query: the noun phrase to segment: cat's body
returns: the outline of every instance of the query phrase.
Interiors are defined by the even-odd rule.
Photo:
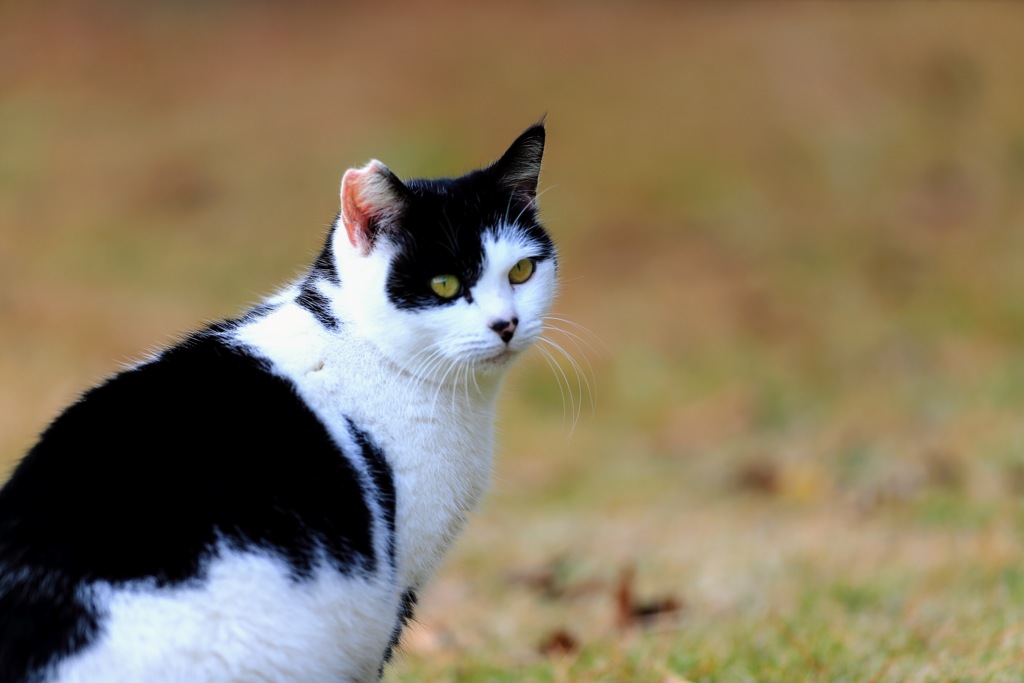
[[[538,222],[534,202],[545,131],[537,125],[523,134],[496,164],[458,179],[401,182],[377,161],[346,173],[342,186],[342,209],[325,247],[306,278],[235,320],[217,323],[88,392],[54,421],[0,492],[0,681],[365,681],[377,679],[424,584],[486,488],[490,477],[495,399],[505,367],[538,337],[553,296],[556,266],[553,244]]]

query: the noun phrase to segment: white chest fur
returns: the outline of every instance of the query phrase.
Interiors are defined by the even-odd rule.
[[[418,588],[430,576],[465,520],[466,513],[475,507],[490,480],[493,445],[493,423],[497,381],[484,382],[455,372],[441,385],[404,372],[385,358],[373,345],[345,330],[327,331],[300,307],[288,303],[276,311],[238,330],[237,338],[271,360],[275,371],[293,381],[300,395],[340,443],[350,442],[348,419],[371,436],[384,453],[394,473],[397,499],[396,520],[398,575],[403,588]]]

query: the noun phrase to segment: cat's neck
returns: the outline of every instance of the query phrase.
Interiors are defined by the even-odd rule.
[[[290,379],[303,399],[340,443],[346,443],[348,419],[372,437],[382,450],[395,475],[397,498],[398,563],[400,576],[409,588],[420,585],[428,578],[490,482],[495,404],[501,380],[500,373],[471,373],[466,369],[430,373],[398,364],[362,335],[356,325],[342,323],[336,330],[327,330],[298,305],[290,302],[236,330],[233,336],[273,362],[273,371]]]

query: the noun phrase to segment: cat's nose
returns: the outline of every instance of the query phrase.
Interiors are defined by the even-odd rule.
[[[512,316],[511,320],[506,320],[502,319],[496,320],[490,323],[490,328],[502,338],[502,342],[509,343],[513,337],[518,322],[518,318]]]

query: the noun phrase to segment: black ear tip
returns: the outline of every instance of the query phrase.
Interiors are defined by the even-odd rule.
[[[542,153],[545,145],[546,133],[544,119],[542,118],[539,122],[534,124],[525,130],[517,139],[511,148],[518,148],[524,150],[529,150],[536,154]]]
[[[546,136],[546,118],[547,114],[545,113],[540,120],[531,126],[524,132],[522,137],[535,137],[543,141]]]
[[[544,121],[542,120],[521,133],[499,160],[488,169],[497,174],[500,183],[515,193],[531,196],[535,195],[545,144],[545,134]]]

